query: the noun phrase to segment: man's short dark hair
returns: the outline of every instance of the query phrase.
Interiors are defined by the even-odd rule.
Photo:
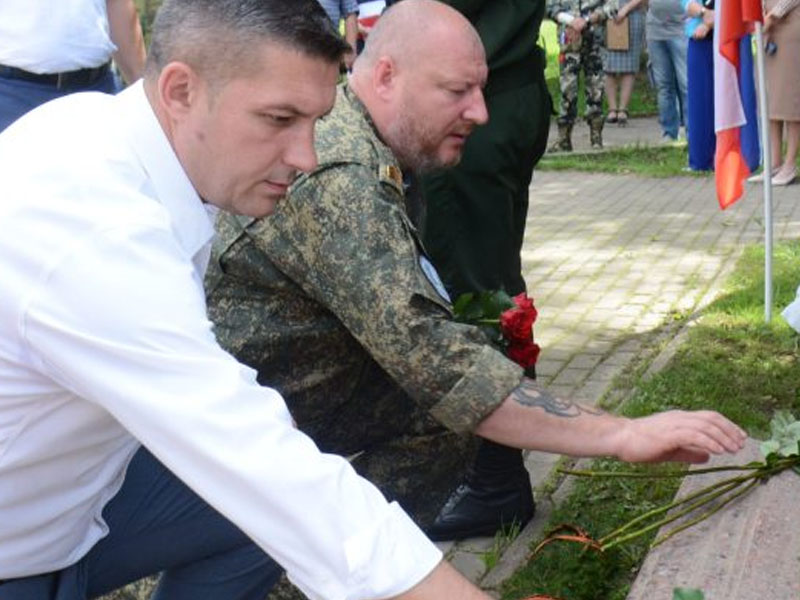
[[[308,55],[334,64],[339,63],[350,47],[334,28],[317,0],[164,0],[155,18],[146,74],[153,78],[168,62],[179,61],[184,62],[205,76],[224,80],[247,70],[256,50],[265,42],[275,42]]]

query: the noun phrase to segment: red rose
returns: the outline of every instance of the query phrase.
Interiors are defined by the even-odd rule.
[[[540,347],[531,341],[527,343],[520,343],[512,342],[506,350],[507,356],[522,367],[526,369],[536,364],[540,351]]]
[[[517,307],[509,309],[502,313],[499,318],[501,330],[505,338],[514,343],[523,343],[532,340],[532,327],[537,317],[537,311],[534,306],[532,300],[524,292],[512,298]]]

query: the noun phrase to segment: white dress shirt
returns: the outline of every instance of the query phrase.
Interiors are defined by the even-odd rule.
[[[140,82],[116,97],[92,93],[72,95],[37,108],[0,134],[0,580],[55,570],[77,562],[108,531],[100,512],[122,483],[125,467],[142,442],[170,469],[286,567],[290,579],[312,598],[351,599],[389,597],[408,589],[430,572],[442,556],[396,504],[388,504],[375,487],[358,477],[343,458],[321,454],[310,439],[292,427],[291,418],[280,395],[256,384],[254,371],[236,362],[217,345],[206,317],[202,282],[213,225],[153,114]]]
[[[55,73],[99,66],[109,61],[116,48],[110,37],[106,0],[1,0],[0,8],[0,64],[14,67],[37,73]]]

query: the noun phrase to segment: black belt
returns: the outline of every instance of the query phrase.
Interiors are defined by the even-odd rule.
[[[52,86],[58,89],[87,87],[93,84],[106,74],[110,68],[110,63],[106,63],[98,67],[81,69],[67,72],[38,74],[10,66],[0,65],[0,77],[8,79],[17,79]]]

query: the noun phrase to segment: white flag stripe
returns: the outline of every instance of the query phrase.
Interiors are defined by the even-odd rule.
[[[372,1],[361,3],[359,6],[359,18],[366,18],[380,15],[386,6],[385,0],[370,0]]]
[[[737,69],[729,60],[720,54],[720,21],[725,2],[718,2],[715,12],[714,37],[713,43],[714,79],[715,132],[742,126],[746,124],[746,120],[741,100],[738,78]]]

